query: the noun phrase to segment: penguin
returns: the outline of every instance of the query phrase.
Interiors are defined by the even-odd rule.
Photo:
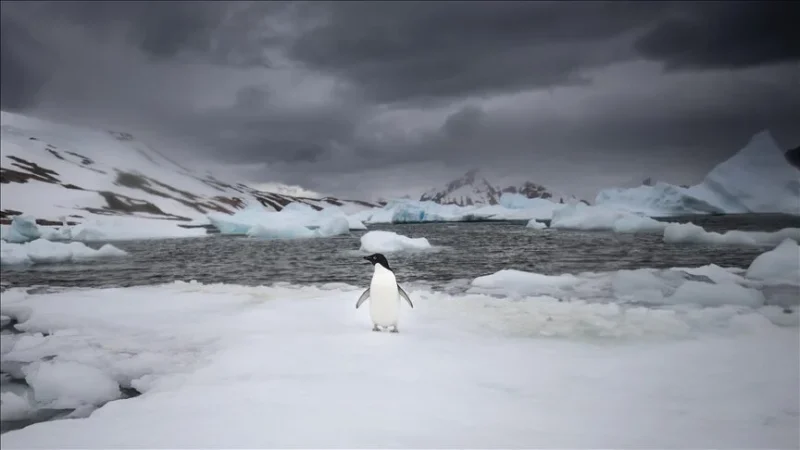
[[[380,253],[376,253],[363,258],[375,266],[370,285],[361,295],[356,304],[356,310],[365,300],[370,299],[370,316],[373,323],[373,331],[382,331],[381,328],[389,328],[391,333],[398,333],[398,319],[401,296],[413,309],[413,304],[408,295],[397,282],[394,274],[385,256]]]

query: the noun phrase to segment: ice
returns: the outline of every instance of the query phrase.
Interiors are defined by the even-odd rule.
[[[25,380],[35,393],[35,401],[43,407],[57,409],[78,408],[88,406],[98,406],[121,397],[121,392],[117,383],[109,374],[95,367],[71,361],[56,361],[36,362],[25,367]]]
[[[360,250],[370,253],[387,253],[405,251],[415,251],[432,249],[432,247],[428,240],[424,237],[416,238],[412,238],[392,232],[377,230],[367,232],[360,238],[361,244]]]
[[[635,214],[600,206],[591,206],[582,204],[567,205],[553,213],[550,228],[561,229],[586,230],[608,230],[620,233],[646,233],[661,232],[666,227],[666,223]]]
[[[28,399],[17,393],[9,391],[0,393],[0,420],[5,421],[23,420],[33,415],[34,411],[32,404]]]
[[[444,205],[429,201],[395,200],[388,202],[384,207],[365,210],[353,215],[353,217],[365,223],[403,223],[436,222],[491,221],[549,219],[555,211],[565,206],[545,199],[525,199],[528,201],[514,200],[508,200],[507,205],[486,205],[460,206],[452,204]]]
[[[732,230],[724,233],[710,232],[692,223],[669,223],[664,230],[664,241],[668,243],[690,243],[724,245],[765,246],[773,246],[788,238],[800,241],[800,228],[786,228],[773,232]]]
[[[596,198],[596,205],[654,216],[693,213],[783,213],[800,215],[800,172],[789,163],[769,132],[764,130],[753,136],[743,149],[711,170],[700,184],[686,188],[660,183],[652,187],[644,186],[632,189],[611,189],[600,192]]]
[[[63,243],[59,242],[53,242],[43,239],[37,239],[30,242],[19,244],[0,242],[0,264],[5,265],[40,264],[54,264],[70,262],[79,262],[98,259],[123,257],[128,254],[124,251],[119,249],[110,244],[106,244],[96,250],[78,242]]]
[[[756,257],[749,267],[746,272],[746,277],[762,281],[769,284],[787,284],[796,286],[800,286],[800,247],[795,239],[787,238],[780,243],[777,247]],[[800,294],[796,289],[796,293]]]
[[[765,299],[761,292],[735,284],[724,284],[720,285],[694,281],[687,281],[679,286],[672,296],[667,299],[670,302],[677,304],[697,304],[705,306],[739,305],[754,308],[764,305]]]
[[[648,308],[622,302],[610,287],[614,273],[573,275],[564,278],[511,275],[551,294],[497,298],[511,279],[501,274],[494,294],[468,293],[453,295],[409,285],[407,289],[416,301],[414,310],[403,310],[399,334],[373,333],[367,312],[352,308],[363,286],[316,287],[287,285],[250,287],[179,282],[158,286],[29,293],[15,287],[3,293],[2,314],[13,316],[25,333],[3,357],[3,364],[22,363],[34,384],[35,409],[51,405],[98,405],[119,394],[112,385],[137,388],[142,396],[106,403],[88,417],[40,423],[3,434],[3,448],[454,448],[733,448],[791,448],[797,445],[800,394],[798,326],[773,309],[741,303],[707,306],[710,291],[702,293],[676,269],[628,273],[625,290],[683,290],[694,294],[683,297],[687,304]],[[732,294],[727,283],[707,283],[721,298]]]
[[[505,269],[490,275],[482,276],[475,279],[472,282],[473,291],[484,292],[499,292],[507,294],[531,295],[552,293],[553,289],[558,289],[576,282],[578,279],[571,275],[550,276],[510,269]]]
[[[539,230],[543,229],[547,229],[548,227],[546,223],[537,221],[536,219],[531,219],[526,225],[527,228],[530,228]]]
[[[329,237],[348,233],[352,227],[356,229],[365,229],[364,224],[355,218],[352,219],[336,208],[316,210],[305,204],[297,202],[288,203],[280,212],[273,212],[259,206],[251,206],[232,215],[218,214],[208,214],[211,223],[219,229],[221,234],[240,235],[269,239],[298,239],[320,237]]]
[[[32,216],[27,216],[22,215],[18,216],[14,216],[10,228],[3,237],[3,240],[10,243],[22,243],[34,240],[41,236],[39,229]]]

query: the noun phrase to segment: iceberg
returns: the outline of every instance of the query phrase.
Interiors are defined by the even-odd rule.
[[[547,229],[548,227],[546,223],[537,221],[536,219],[531,219],[526,225],[527,228],[530,228],[539,230],[543,229]]]
[[[425,250],[433,248],[425,237],[412,238],[392,232],[376,230],[378,231],[369,231],[360,238],[361,244],[360,250],[369,253],[387,253],[404,251]]]
[[[691,223],[669,223],[664,230],[663,242],[672,243],[687,243],[729,245],[762,246],[773,246],[788,238],[800,241],[800,228],[787,228],[772,232],[731,230],[724,233],[710,232],[701,227]]]
[[[71,242],[67,243],[53,242],[41,238],[30,242],[20,244],[0,242],[0,264],[5,265],[44,264],[54,264],[70,262],[82,262],[97,259],[123,257],[128,253],[119,249],[110,244],[106,244],[96,250],[91,248],[80,242]]]
[[[601,206],[591,206],[583,204],[567,205],[553,213],[550,228],[561,229],[584,230],[589,231],[608,230],[620,233],[650,233],[663,231],[667,224],[645,216]]]
[[[41,237],[41,234],[33,216],[20,215],[12,217],[12,223],[8,230],[3,234],[3,240],[10,243],[22,243],[32,241]]]
[[[352,216],[365,223],[405,223],[438,222],[500,221],[514,220],[527,221],[534,219],[545,220],[550,219],[554,211],[566,206],[542,199],[528,199],[524,202],[517,200],[508,200],[509,207],[502,205],[486,205],[460,206],[452,204],[443,205],[430,201],[394,200],[387,203],[384,207],[362,211]],[[504,194],[510,198],[515,199],[514,195]]]
[[[800,215],[800,171],[791,165],[768,131],[762,131],[753,136],[745,147],[729,159],[721,163],[709,172],[701,183],[687,188],[661,183],[651,186],[642,186],[631,189],[609,189],[599,192],[594,204],[622,210],[641,213],[651,216],[663,216],[699,213],[781,213]]]
[[[780,243],[777,247],[756,257],[746,271],[746,277],[762,281],[769,284],[786,284],[800,287],[800,247],[796,239],[787,238]]]
[[[252,205],[231,215],[216,213],[208,214],[208,219],[222,234],[231,235],[241,235],[269,239],[296,239],[320,237],[328,237],[346,234],[352,229],[361,230],[366,229],[363,223],[354,217],[349,217],[336,207],[327,208],[320,210],[316,210],[310,206],[299,202],[293,202],[286,205],[282,210],[277,212],[269,211],[260,206]]]

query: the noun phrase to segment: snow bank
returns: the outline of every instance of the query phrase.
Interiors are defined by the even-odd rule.
[[[550,278],[529,279],[534,284],[551,288],[554,294],[505,299],[478,293],[455,295],[415,288],[415,310],[404,310],[399,334],[372,333],[368,312],[352,308],[364,286],[310,287],[291,286],[251,287],[177,282],[161,286],[26,293],[23,288],[4,291],[0,313],[16,318],[25,334],[3,336],[3,365],[23,365],[18,376],[32,382],[32,410],[52,405],[93,407],[119,395],[119,387],[132,387],[144,393],[140,397],[108,403],[88,417],[40,423],[3,434],[3,448],[117,448],[122,445],[139,448],[386,448],[548,447],[553,448],[706,448],[711,441],[715,447],[790,448],[796,445],[799,396],[797,326],[775,325],[769,307],[677,305],[651,309],[624,302],[610,285],[613,274],[594,274],[572,278],[558,290]],[[640,282],[620,284],[627,289],[676,290],[689,281],[678,270],[628,274]],[[3,414],[26,415],[25,400],[3,394]],[[721,287],[719,295],[728,295],[730,287]],[[588,338],[604,345],[588,345]]]
[[[669,223],[664,230],[664,241],[668,243],[690,243],[724,245],[765,246],[773,246],[788,238],[800,241],[800,228],[787,228],[773,232],[731,230],[724,233],[711,232],[691,223]]]
[[[747,145],[731,158],[721,163],[709,172],[700,184],[687,188],[661,183],[651,186],[642,186],[632,189],[611,189],[600,192],[594,201],[597,205],[655,216],[694,213],[783,213],[800,215],[800,172],[789,163],[769,132],[762,131],[751,138]]]
[[[405,251],[425,250],[433,248],[425,237],[416,238],[412,238],[392,232],[376,230],[378,231],[371,231],[366,233],[360,238],[361,244],[360,250],[370,253],[387,253]]]
[[[647,217],[605,207],[578,204],[576,205],[567,205],[553,213],[550,228],[594,231],[601,230],[610,230],[618,233],[661,232],[667,224]]]
[[[220,234],[237,235],[245,235],[267,239],[294,239],[324,237],[346,234],[352,229],[360,230],[366,228],[360,221],[353,217],[349,217],[334,207],[323,209],[318,211],[303,203],[291,202],[278,212],[269,211],[259,206],[252,206],[231,215],[217,213],[208,215],[209,221],[220,230]]]
[[[70,262],[80,262],[98,259],[111,258],[126,256],[126,252],[107,243],[97,250],[91,248],[80,242],[72,242],[68,243],[54,242],[43,239],[37,239],[30,242],[19,244],[0,242],[0,264],[5,265],[38,264],[54,264]]]
[[[756,279],[769,284],[787,284],[800,286],[800,249],[796,239],[787,238],[783,241],[777,247],[758,256],[751,264],[747,270],[746,275],[749,278]]]

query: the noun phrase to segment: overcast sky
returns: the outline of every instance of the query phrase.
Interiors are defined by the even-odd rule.
[[[176,153],[250,183],[285,182],[336,195],[364,198],[419,193],[477,166],[499,182],[523,178],[592,199],[597,189],[655,178],[677,183],[695,183],[715,164],[734,154],[755,132],[768,127],[784,149],[800,145],[800,43],[798,5],[793,2],[471,2],[86,2],[2,2],[1,108],[138,131],[174,140]]]

